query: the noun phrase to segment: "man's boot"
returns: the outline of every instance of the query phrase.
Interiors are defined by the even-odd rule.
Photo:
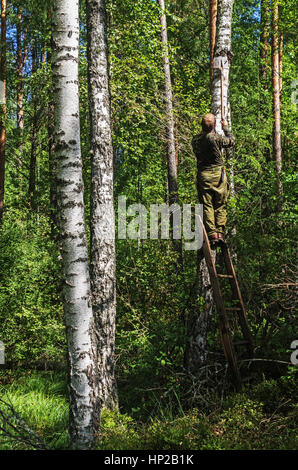
[[[210,244],[213,245],[217,243],[218,241],[218,236],[219,234],[217,233],[213,233],[215,234],[212,234],[208,236]]]
[[[217,241],[223,243],[225,243],[225,238],[223,233],[218,233],[217,236]]]

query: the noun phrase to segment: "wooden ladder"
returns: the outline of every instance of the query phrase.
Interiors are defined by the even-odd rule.
[[[244,345],[249,358],[253,357],[254,350],[253,341],[248,325],[245,307],[237,279],[230,252],[225,242],[219,242],[216,246],[220,247],[226,271],[226,274],[218,274],[213,257],[208,237],[206,233],[205,227],[203,227],[203,251],[208,269],[210,278],[211,285],[213,290],[213,295],[217,310],[219,319],[219,327],[222,344],[225,356],[232,374],[233,380],[238,389],[241,387],[241,379],[235,347],[240,344]],[[233,342],[231,330],[229,323],[228,314],[230,312],[235,315],[238,320],[241,332],[243,336],[243,340],[238,342]],[[219,279],[228,279],[229,281],[232,294],[233,307],[226,307]]]

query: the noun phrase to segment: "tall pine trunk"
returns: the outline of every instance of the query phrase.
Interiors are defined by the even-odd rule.
[[[61,239],[61,247],[64,287],[64,297],[63,301],[65,317],[68,350],[70,406],[69,429],[70,447],[74,449],[91,449],[94,445],[99,423],[100,403],[98,398],[96,346],[95,342],[93,313],[92,311],[86,234],[84,214],[82,167],[80,140],[80,129],[78,83],[79,37],[79,19],[78,0],[57,0],[53,12],[53,70],[55,121],[55,148],[57,164],[57,191],[59,224]]]
[[[216,25],[217,17],[218,1],[216,0],[209,0],[209,34],[210,62],[210,73],[209,71],[210,79],[210,89],[212,92],[213,72],[213,63],[215,46],[216,36]]]
[[[195,371],[207,362],[207,338],[214,305],[212,289],[207,266],[202,250],[198,251],[197,267],[197,277],[194,291],[196,300],[191,314],[188,321],[188,337],[185,355],[185,366],[188,370]],[[232,13],[234,0],[219,0],[218,13],[217,30],[215,46],[215,56],[220,56],[228,61],[227,66],[224,71],[223,93],[224,101],[225,117],[230,120],[230,115],[228,94],[229,84],[229,65],[232,57],[231,48]],[[216,118],[216,131],[222,134],[221,117],[221,71],[216,68],[213,72],[212,93],[212,112]],[[215,261],[216,250],[213,249],[213,256]],[[199,301],[203,299],[203,304]]]
[[[283,52],[284,40],[284,36],[283,31],[280,32],[279,51],[279,82],[280,102],[280,108],[281,110],[282,103],[282,99],[283,79]]]
[[[283,188],[281,179],[282,163],[281,127],[280,112],[280,84],[279,41],[279,28],[278,24],[279,20],[279,9],[278,0],[273,0],[272,9],[272,77],[273,99],[273,116],[274,120],[273,127],[273,152],[276,165],[276,169],[278,184],[278,194],[281,199]],[[279,201],[279,208],[281,208],[281,201]]]
[[[4,197],[5,175],[5,160],[6,138],[6,19],[7,5],[6,0],[1,0],[1,40],[0,63],[0,223],[3,215],[4,203]]]
[[[87,50],[88,64],[88,77],[91,131],[91,169],[92,173],[91,186],[90,232],[91,238],[91,279],[92,301],[95,322],[97,343],[97,357],[99,373],[99,396],[103,406],[112,409],[118,405],[115,375],[115,359],[114,355],[116,308],[115,251],[113,192],[113,152],[110,107],[109,76],[107,39],[107,22],[105,0],[86,0],[88,46]]]

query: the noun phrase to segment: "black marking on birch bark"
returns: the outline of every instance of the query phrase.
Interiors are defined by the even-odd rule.
[[[80,160],[76,161],[69,162],[65,164],[61,165],[62,170],[63,169],[70,168],[82,168],[82,164],[81,164]],[[67,158],[64,159],[68,160],[68,156]]]

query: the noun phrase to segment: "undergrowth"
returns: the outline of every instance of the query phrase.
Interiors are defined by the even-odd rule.
[[[298,407],[295,401],[296,386],[294,374],[276,379],[264,379],[257,383],[245,386],[241,392],[227,394],[222,401],[218,400],[213,403],[213,410],[202,412],[198,406],[184,410],[182,398],[176,393],[176,406],[166,401],[158,404],[157,395],[151,404],[151,411],[146,417],[138,418],[130,411],[121,407],[118,411],[102,410],[100,437],[98,449],[109,450],[214,450],[245,449],[249,450],[266,449],[297,449],[298,445],[297,431]],[[64,373],[24,371],[12,372],[0,372],[1,398],[10,404],[32,430],[52,449],[67,449],[68,406],[67,383]],[[4,432],[0,432],[0,449],[30,449],[28,445],[18,442],[12,437],[7,437]]]

